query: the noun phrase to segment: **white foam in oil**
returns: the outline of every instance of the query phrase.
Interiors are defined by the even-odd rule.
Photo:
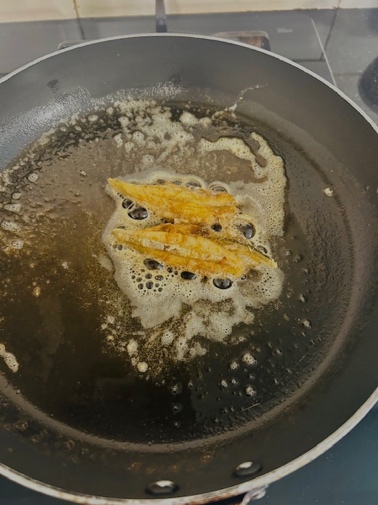
[[[148,257],[116,243],[112,234],[113,229],[121,227],[131,230],[156,225],[162,221],[148,209],[148,216],[142,220],[132,219],[123,204],[124,198],[109,190],[115,202],[115,209],[104,231],[103,241],[115,267],[115,280],[122,291],[130,300],[132,308],[132,317],[138,318],[145,331],[145,336],[139,336],[140,346],[136,348],[133,337],[126,348],[134,364],[140,371],[149,359],[156,366],[155,356],[157,347],[169,349],[169,359],[180,361],[191,359],[206,352],[206,341],[227,342],[235,326],[241,323],[251,324],[254,319],[253,310],[277,299],[282,291],[284,276],[281,270],[261,266],[257,268],[255,274],[244,279],[234,280],[228,289],[220,289],[212,282],[217,276],[205,279],[199,275],[189,280],[181,277],[182,270],[174,269],[162,264],[157,268],[151,268]],[[158,114],[150,116],[148,121],[141,116],[138,125],[138,136],[131,139],[127,130],[129,122],[124,120],[126,150],[144,149],[156,142],[160,142],[161,154],[155,158],[148,153],[149,161],[132,176],[119,177],[134,183],[153,184],[170,181],[185,185],[193,183],[204,188],[220,185],[234,196],[241,212],[252,215],[255,231],[251,243],[263,247],[271,254],[270,240],[283,234],[285,178],[283,160],[274,154],[265,140],[256,134],[251,135],[260,145],[259,152],[267,161],[266,166],[260,166],[250,148],[239,138],[221,138],[214,142],[203,139],[196,143],[190,129],[202,121],[202,125],[211,122],[209,118],[198,119],[188,112],[184,112],[179,121],[172,122],[170,112],[159,110]],[[226,151],[236,158],[247,161],[250,165],[252,183],[240,180],[226,184],[222,181],[199,177],[199,164],[204,163],[210,153]],[[192,174],[187,164],[187,173],[177,173],[169,166],[167,170],[155,168],[151,170],[152,159],[160,168],[169,154],[171,160],[180,157],[187,161],[195,150]],[[143,365],[140,364],[139,349],[143,352]],[[115,141],[119,147],[120,138]]]
[[[0,357],[2,357],[5,363],[12,372],[15,373],[17,372],[19,368],[19,364],[15,355],[7,351],[5,345],[2,343],[0,343]]]

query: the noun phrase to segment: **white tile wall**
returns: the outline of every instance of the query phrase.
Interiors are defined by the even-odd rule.
[[[106,17],[154,15],[155,0],[0,0],[0,23],[20,21],[29,21],[55,19],[59,20],[76,18],[75,3],[80,17]],[[378,8],[378,0],[166,0],[167,14],[201,13],[208,12],[235,12],[281,10],[302,9],[330,9],[339,7],[344,8]]]
[[[337,7],[340,0],[165,0],[167,14],[199,13],[212,12],[234,12],[257,11],[282,10],[314,8],[321,9],[328,9]],[[79,13],[81,17],[96,17],[138,15],[152,15],[154,12],[154,0],[77,0]]]
[[[155,9],[155,0],[76,0],[80,17],[103,17],[126,16],[131,16],[154,15]]]
[[[292,9],[305,9],[309,8],[324,9],[337,7],[338,0],[166,0],[167,4],[167,11],[173,13],[186,13],[209,12],[226,12],[249,11],[291,10]]]
[[[0,0],[0,23],[23,21],[48,20],[53,19],[59,20],[64,19],[71,19],[76,17],[76,13],[73,0]]]
[[[378,8],[378,0],[340,0],[340,4],[339,7],[342,8]]]

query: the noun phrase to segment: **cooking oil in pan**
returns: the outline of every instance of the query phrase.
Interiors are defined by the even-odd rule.
[[[20,369],[9,378],[26,399],[64,423],[97,435],[131,441],[190,439],[215,431],[224,431],[258,415],[263,403],[267,409],[278,402],[284,390],[288,396],[302,380],[296,373],[298,362],[304,370],[311,362],[311,349],[321,346],[321,337],[310,338],[312,329],[306,306],[313,295],[311,281],[322,273],[305,267],[312,254],[299,222],[293,215],[283,236],[285,183],[282,159],[274,154],[265,140],[255,133],[253,125],[226,112],[221,114],[204,109],[168,107],[138,101],[118,104],[85,118],[74,118],[43,137],[24,157],[2,174],[1,245],[2,284],[1,297],[1,335],[7,350],[16,356]],[[256,219],[257,237],[278,262],[280,269],[274,273],[256,272],[224,295],[225,290],[212,286],[213,293],[222,293],[222,300],[186,300],[179,294],[185,286],[195,286],[198,280],[172,277],[171,294],[164,310],[150,301],[145,314],[141,304],[127,297],[114,280],[113,263],[102,241],[104,230],[114,211],[114,203],[104,190],[107,178],[122,176],[140,181],[155,178],[158,170],[163,179],[190,177],[201,184],[215,183],[232,192]],[[135,285],[148,286],[150,269],[145,265],[135,278]],[[314,183],[322,188],[322,182],[315,171]],[[286,282],[281,297],[284,275],[296,281]],[[328,199],[329,208],[336,204]]]

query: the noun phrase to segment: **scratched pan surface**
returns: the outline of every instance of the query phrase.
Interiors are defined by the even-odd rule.
[[[36,298],[33,269],[37,265],[43,277],[62,254],[80,257],[77,242],[83,223],[73,209],[70,219],[54,219],[55,236],[36,235],[38,257],[12,261],[1,251],[1,343],[16,356],[20,369],[14,374],[1,362],[1,416],[0,439],[2,472],[15,480],[57,496],[64,489],[72,500],[81,495],[102,496],[111,499],[151,499],[146,490],[155,481],[169,480],[176,484],[164,498],[176,499],[208,493],[207,497],[241,493],[243,482],[263,477],[308,452],[342,426],[369,399],[377,385],[375,366],[377,347],[377,231],[378,139],[376,131],[358,111],[334,90],[308,73],[267,53],[232,43],[186,36],[141,36],[94,43],[59,53],[21,70],[0,83],[1,165],[2,170],[24,156],[31,143],[75,113],[85,116],[95,111],[103,121],[79,130],[72,126],[58,134],[53,144],[43,148],[21,168],[14,182],[16,188],[33,173],[59,169],[59,184],[73,184],[73,203],[79,181],[63,180],[73,163],[87,174],[87,184],[103,188],[106,177],[117,175],[118,164],[127,163],[127,152],[114,154],[114,135],[121,129],[117,114],[105,114],[116,93],[123,89],[136,98],[149,97],[177,112],[187,108],[200,115],[232,105],[244,89],[251,88],[237,106],[237,119],[246,132],[254,130],[266,138],[275,153],[283,157],[288,180],[285,237],[274,244],[274,255],[285,274],[284,290],[278,302],[257,311],[254,326],[240,325],[233,332],[240,342],[231,346],[210,343],[205,356],[171,367],[160,376],[143,376],[132,368],[124,354],[107,352],[99,332],[101,325],[92,283],[91,304],[78,304],[87,273],[79,261],[69,276],[61,269]],[[110,201],[101,212],[93,212],[91,225],[99,237],[113,207]],[[240,477],[233,470],[243,462],[254,462],[253,471]],[[1,204],[6,205],[10,196],[3,190]],[[333,197],[325,196],[323,188],[333,188]],[[44,188],[40,197],[49,198],[49,188]],[[48,243],[52,254],[43,254]]]

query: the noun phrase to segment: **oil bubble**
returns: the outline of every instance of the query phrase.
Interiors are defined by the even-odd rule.
[[[188,187],[197,188],[201,187],[201,183],[199,181],[193,180],[188,180],[190,181],[186,182],[186,186]]]
[[[16,232],[20,231],[20,225],[14,221],[3,220],[1,223],[1,226],[4,230],[12,232]]]
[[[256,396],[257,392],[255,388],[253,386],[249,385],[248,385],[245,390],[245,391],[247,395],[248,396],[252,397]]]
[[[249,353],[245,353],[242,357],[242,359],[243,363],[249,366],[254,366],[257,364],[257,360],[256,359],[253,355]]]
[[[233,282],[229,279],[225,278],[226,279],[218,278],[216,279],[214,279],[213,282],[214,286],[220,289],[227,289],[231,287],[232,283]]]
[[[187,271],[183,271],[182,273],[181,271],[181,278],[187,280],[192,280],[196,278],[196,274],[192,272]]]
[[[19,203],[14,203],[12,204],[8,204],[4,205],[4,209],[9,212],[12,212],[16,214],[20,214],[21,212],[21,204]]]
[[[16,250],[20,250],[22,249],[24,245],[24,241],[20,239],[19,239],[12,241],[11,246],[11,247]]]
[[[38,298],[39,296],[40,298],[41,292],[41,288],[38,286],[36,286],[33,290],[32,295],[33,293],[33,296]]]
[[[127,345],[127,351],[130,356],[131,356],[137,353],[138,349],[138,344],[136,340],[132,339],[131,339]]]
[[[171,391],[173,395],[178,395],[182,393],[182,385],[179,383],[178,383],[173,386],[172,385]]]
[[[166,331],[161,337],[161,342],[163,346],[166,346],[171,345],[174,339],[174,335],[172,332],[168,331]]]
[[[312,326],[312,324],[310,320],[306,319],[305,319],[301,321],[301,324],[306,328],[311,328]]]
[[[147,218],[148,216],[148,210],[143,207],[137,207],[128,213],[129,217],[130,217],[135,220],[143,220]]]
[[[219,384],[222,390],[223,389],[228,388],[228,384],[226,380],[224,379],[222,379]]]
[[[238,226],[239,231],[241,232],[246,239],[251,239],[255,234],[255,230],[254,226],[250,223],[246,223]]]
[[[37,173],[35,172],[31,173],[30,173],[27,178],[30,181],[28,182],[36,183],[39,177]]]
[[[147,363],[143,362],[139,362],[137,365],[137,370],[138,368],[139,372],[143,373],[147,371],[148,367]]]
[[[216,182],[209,185],[209,189],[215,192],[223,193],[227,193],[228,192],[225,186],[221,183]]]
[[[177,403],[173,405],[172,408],[174,414],[178,414],[178,413],[182,412],[183,408],[183,405],[181,403]]]
[[[122,207],[126,209],[127,209],[133,204],[132,200],[128,199],[124,199],[122,202]]]

